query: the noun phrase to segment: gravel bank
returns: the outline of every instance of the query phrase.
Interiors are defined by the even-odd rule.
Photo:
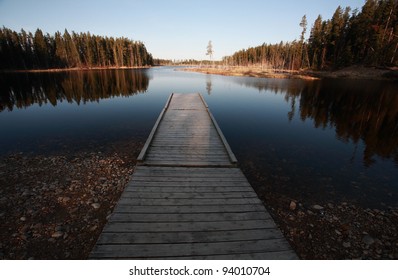
[[[71,154],[45,155],[13,154],[0,159],[0,259],[85,259],[91,250],[130,177],[133,172],[136,158],[141,148],[143,143],[131,143],[118,153],[113,151],[103,152],[78,152]]]

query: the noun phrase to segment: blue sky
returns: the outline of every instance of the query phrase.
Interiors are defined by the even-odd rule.
[[[54,34],[58,30],[62,32],[65,28],[69,31],[82,32],[89,31],[93,34],[106,36],[125,37],[144,42],[155,58],[180,59],[206,59],[206,47],[210,39],[213,43],[214,58],[217,59],[241,49],[266,43],[277,43],[281,41],[291,41],[300,37],[301,29],[299,24],[303,15],[307,15],[308,25],[307,38],[312,24],[319,13],[325,19],[331,18],[332,14],[339,5],[343,7],[359,8],[363,6],[364,0],[290,0],[269,1],[261,0],[195,0],[97,0],[93,1],[85,0],[0,0],[0,26],[4,26],[18,31],[22,28],[33,33],[38,27],[46,33]]]

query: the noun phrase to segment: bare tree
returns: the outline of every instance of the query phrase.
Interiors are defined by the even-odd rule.
[[[208,43],[207,47],[207,51],[206,55],[209,55],[211,61],[213,56],[214,51],[213,50],[212,42],[211,39]]]

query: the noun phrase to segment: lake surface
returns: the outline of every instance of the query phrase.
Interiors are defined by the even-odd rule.
[[[49,153],[80,149],[94,149],[122,141],[145,141],[170,93],[202,93],[238,159],[243,170],[269,189],[282,195],[313,203],[321,201],[349,201],[358,203],[366,207],[398,207],[398,83],[382,81],[336,80],[309,81],[278,79],[264,79],[244,77],[229,77],[177,71],[173,68],[161,67],[141,70],[112,70],[78,71],[52,73],[0,74],[0,155],[4,156],[13,153]]]

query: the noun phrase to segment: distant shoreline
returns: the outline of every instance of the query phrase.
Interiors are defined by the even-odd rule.
[[[296,70],[283,70],[263,69],[258,66],[250,66],[246,67],[236,66],[216,66],[214,67],[197,67],[177,69],[181,71],[197,72],[207,74],[212,74],[228,76],[241,76],[263,78],[293,79],[314,80],[325,78],[359,79],[382,80],[398,80],[398,69],[379,68],[373,67],[353,66],[334,71],[320,71],[304,70],[300,71]]]
[[[333,71],[295,70],[280,70],[268,69],[257,66],[207,66],[194,65],[194,66],[177,69],[177,71],[181,71],[196,72],[206,74],[211,74],[229,76],[238,76],[264,78],[291,79],[314,80],[325,78],[352,79],[383,80],[398,81],[398,67],[390,68],[385,68],[358,66],[352,66]],[[0,70],[0,73],[34,73],[57,72],[83,71],[98,70],[116,70],[139,69],[147,69],[155,67],[160,67],[165,65],[156,65],[152,66],[117,67],[114,66],[104,67],[85,67],[63,68],[39,69],[17,70]]]
[[[80,71],[101,70],[116,70],[137,69],[146,69],[154,67],[155,66],[144,66],[124,67],[118,67],[111,66],[107,67],[83,67],[65,68],[61,68],[41,69],[36,69],[16,70],[0,70],[0,73],[32,73],[51,72],[59,72]]]

